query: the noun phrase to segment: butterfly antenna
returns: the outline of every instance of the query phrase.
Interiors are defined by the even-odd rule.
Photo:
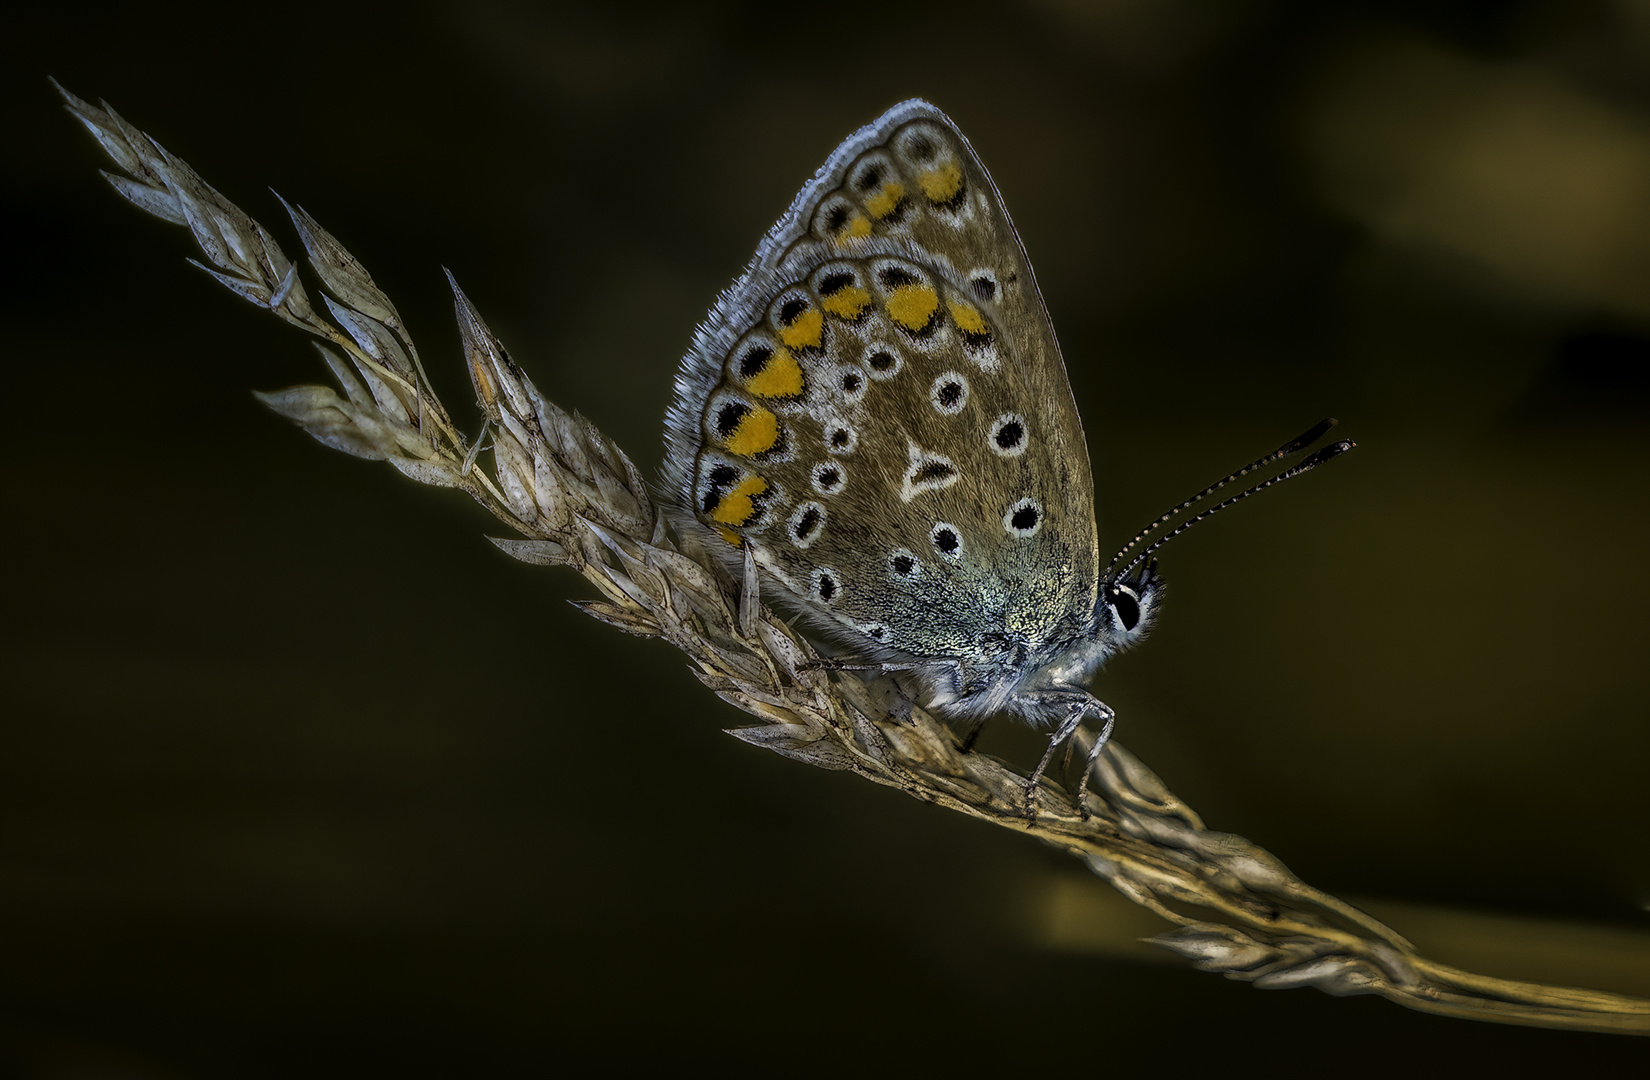
[[[1108,568],[1107,580],[1124,579],[1143,561],[1168,542],[1209,517],[1267,488],[1310,471],[1355,447],[1354,441],[1343,439],[1324,447],[1290,468],[1234,495],[1181,523],[1172,530],[1157,539],[1133,558],[1121,571],[1113,575]],[[1293,452],[1286,447],[1284,452]]]
[[[1333,418],[1326,418],[1305,432],[1254,462],[1234,472],[1179,504],[1145,527],[1116,554],[1108,565],[1105,577],[1114,580],[1120,575],[1114,575],[1113,571],[1119,562],[1154,531],[1180,513],[1231,483],[1253,472],[1301,450],[1315,442],[1339,422]]]

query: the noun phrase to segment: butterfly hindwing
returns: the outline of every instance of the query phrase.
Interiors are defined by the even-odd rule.
[[[1092,610],[1098,569],[1086,448],[1057,346],[1023,250],[987,173],[949,119],[924,102],[906,102],[846,141],[771,231],[746,275],[721,300],[684,364],[670,425],[670,478],[697,518],[733,543],[749,543],[795,604],[867,651],[881,648],[928,659],[968,655],[992,632],[1046,641]]]

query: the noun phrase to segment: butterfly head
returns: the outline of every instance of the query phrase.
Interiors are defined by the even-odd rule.
[[[1163,588],[1163,580],[1157,572],[1157,560],[1151,559],[1142,564],[1129,576],[1103,580],[1096,614],[1097,636],[1107,641],[1113,650],[1127,648],[1141,641],[1152,627]]]

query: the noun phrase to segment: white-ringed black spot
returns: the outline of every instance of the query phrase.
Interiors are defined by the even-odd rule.
[[[830,496],[839,493],[845,486],[847,478],[845,468],[838,462],[823,462],[815,465],[811,471],[811,479],[815,491],[822,495]]]
[[[932,527],[929,534],[930,542],[938,553],[943,557],[954,560],[961,557],[963,549],[960,533],[956,526],[947,522],[939,522]]]
[[[865,395],[868,385],[868,380],[864,370],[854,365],[843,365],[835,370],[833,377],[834,384],[841,394],[841,399],[848,404],[857,404]]]
[[[988,269],[977,269],[969,276],[969,288],[980,301],[991,302],[996,300],[999,290],[995,273]]]
[[[863,168],[858,174],[854,182],[855,188],[861,192],[867,194],[873,193],[884,177],[884,170],[880,164],[872,163]]]
[[[911,551],[901,548],[891,553],[887,561],[888,570],[895,578],[903,580],[913,580],[921,575],[921,563]]]
[[[926,162],[933,159],[938,149],[933,140],[923,133],[914,133],[905,140],[905,150],[913,159],[919,162]]]
[[[1043,509],[1037,500],[1030,498],[1023,498],[1011,506],[1005,514],[1003,520],[1004,528],[1013,536],[1020,539],[1028,539],[1037,533],[1043,521]]]
[[[787,535],[792,544],[799,549],[805,549],[821,534],[827,519],[826,509],[818,502],[807,502],[798,507],[789,518],[787,525]]]
[[[882,380],[890,378],[898,373],[903,363],[898,350],[888,345],[873,345],[867,352],[864,362],[872,378]]]
[[[1022,454],[1028,445],[1029,440],[1026,422],[1022,416],[1010,413],[1002,415],[994,422],[989,439],[989,444],[993,452],[1003,457],[1013,457]]]
[[[969,395],[969,387],[965,377],[955,371],[944,373],[935,379],[930,392],[930,402],[937,411],[945,415],[956,415],[966,406]]]
[[[827,451],[833,455],[842,456],[850,454],[857,446],[857,432],[849,425],[839,422],[830,422],[825,425],[824,438]]]
[[[840,576],[834,569],[820,567],[814,570],[811,577],[811,591],[813,599],[820,603],[828,605],[832,603],[841,595],[842,587]]]

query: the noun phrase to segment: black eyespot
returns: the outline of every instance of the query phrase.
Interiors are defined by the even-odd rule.
[[[846,392],[851,394],[859,390],[863,383],[863,381],[859,374],[852,372],[846,372],[842,374],[841,383],[842,389]]]
[[[852,284],[854,279],[852,274],[839,272],[827,275],[820,280],[818,290],[822,296],[831,296]]]
[[[997,284],[993,278],[985,274],[980,274],[971,279],[970,286],[976,297],[984,301],[991,301],[995,299],[997,291]]]
[[[950,556],[958,552],[961,546],[960,538],[954,528],[948,525],[940,524],[931,533],[931,541],[936,549],[944,555]]]
[[[1125,631],[1130,633],[1140,624],[1141,610],[1137,601],[1130,594],[1120,591],[1110,594],[1110,603]]]
[[[772,349],[765,345],[756,345],[749,349],[739,360],[739,369],[741,376],[748,380],[760,374],[773,355]]]
[[[869,636],[879,641],[885,640],[888,634],[887,627],[880,625],[875,625],[868,628],[866,631]]]
[[[817,508],[810,506],[805,508],[801,516],[793,525],[793,534],[797,540],[808,540],[822,521],[822,515]]]
[[[845,478],[840,467],[834,464],[823,463],[815,466],[812,472],[812,480],[815,490],[823,495],[831,495],[840,491],[845,483]]]
[[[880,373],[892,371],[897,363],[896,358],[890,353],[884,350],[875,351],[867,358],[866,363],[874,370]]]
[[[969,389],[967,381],[963,376],[955,372],[946,372],[935,379],[930,392],[930,402],[936,410],[945,415],[956,415],[964,408],[967,402]]]
[[[868,191],[876,187],[882,179],[882,170],[880,166],[872,165],[862,171],[855,182],[856,186],[862,191]]]
[[[995,440],[998,446],[1003,449],[1011,449],[1017,446],[1022,442],[1024,433],[1023,428],[1018,422],[1009,422],[1000,427],[996,433]]]
[[[830,208],[826,215],[826,224],[828,231],[834,233],[838,232],[847,224],[849,217],[849,209],[844,205],[838,204]]]
[[[930,160],[936,154],[936,148],[933,142],[926,137],[918,135],[911,138],[907,144],[908,151],[915,160],[922,161]]]
[[[916,569],[917,563],[914,557],[908,553],[901,552],[895,554],[890,560],[889,565],[891,570],[897,575],[904,577],[910,576]]]
[[[919,280],[917,276],[902,268],[895,266],[882,268],[878,275],[878,279],[884,289],[891,291],[900,287],[917,284]]]
[[[946,478],[955,473],[954,467],[946,462],[933,460],[929,460],[920,465],[915,472],[913,479],[918,483],[926,483]]]
[[[833,450],[844,451],[853,444],[853,434],[848,428],[838,427],[831,430],[827,436],[829,445]]]
[[[712,484],[716,486],[727,486],[733,484],[738,476],[738,471],[730,465],[724,464],[717,464],[710,469],[709,478]]]
[[[783,304],[780,311],[780,319],[784,325],[789,326],[807,310],[808,304],[806,300],[799,298],[793,298]]]
[[[835,576],[831,571],[825,570],[816,571],[816,592],[820,600],[827,603],[831,602],[838,593],[839,585]]]
[[[1028,539],[1037,533],[1042,521],[1041,506],[1035,499],[1023,498],[1009,508],[1003,519],[1003,525],[1010,534],[1020,539]]]

